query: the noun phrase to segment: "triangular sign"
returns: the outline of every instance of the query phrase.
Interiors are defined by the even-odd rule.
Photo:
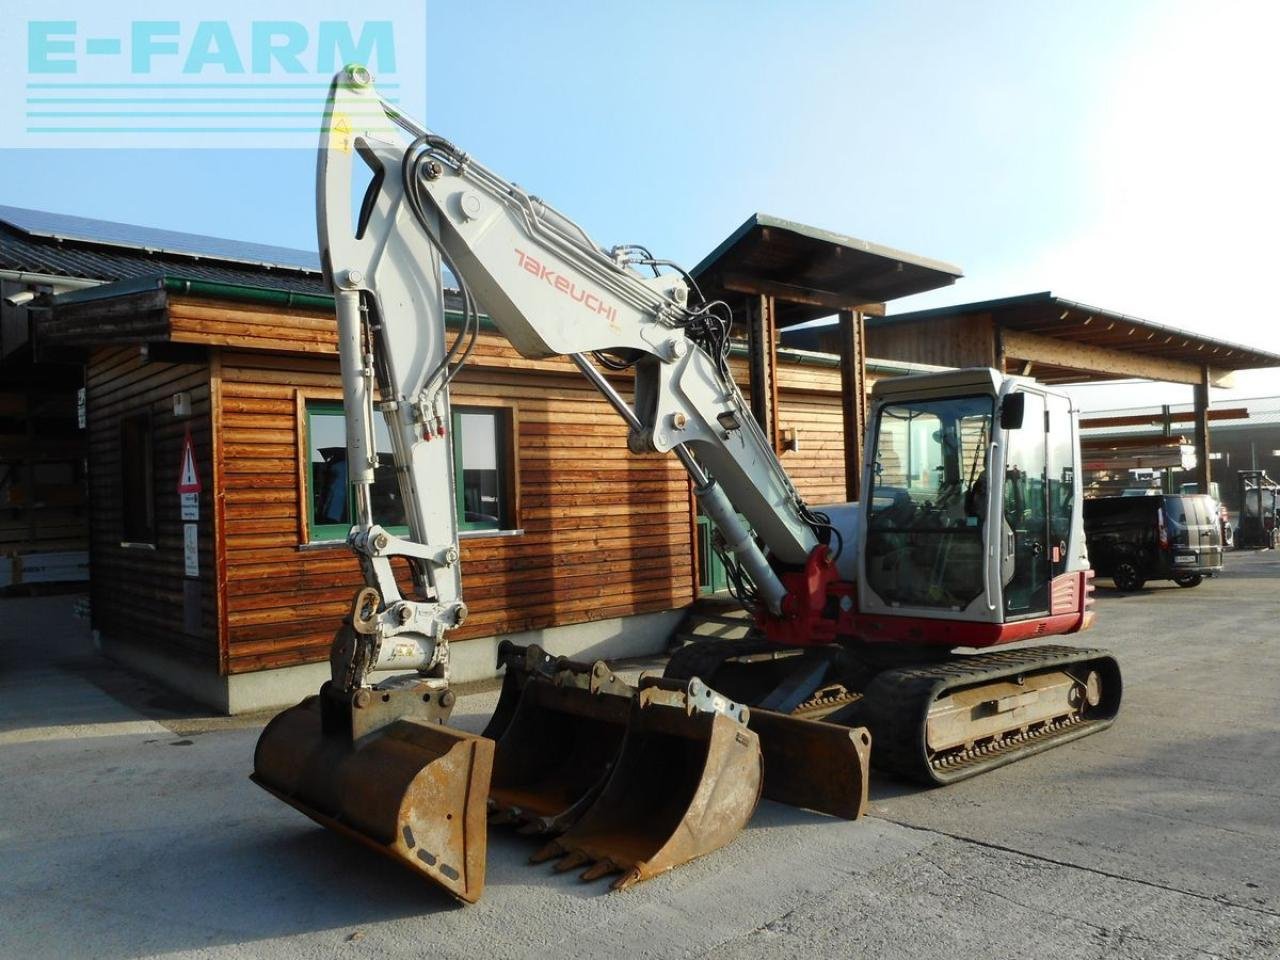
[[[197,493],[201,491],[201,484],[194,457],[194,446],[189,426],[185,435],[177,489],[178,493]]]

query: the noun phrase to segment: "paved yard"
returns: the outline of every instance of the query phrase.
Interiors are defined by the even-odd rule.
[[[482,903],[464,909],[380,857],[321,829],[248,782],[247,775],[261,718],[201,718],[167,695],[95,658],[68,598],[0,601],[0,957],[457,957],[586,956],[755,958],[804,956],[931,957],[1278,957],[1280,943],[1280,557],[1263,553],[1230,555],[1227,575],[1190,591],[1159,583],[1132,597],[1099,590],[1099,625],[1086,639],[1117,652],[1126,675],[1125,705],[1114,729],[972,781],[929,792],[876,778],[871,815],[857,824],[837,821],[767,802],[730,848],[621,895],[524,863],[530,844],[497,830],[490,840],[488,885]],[[478,730],[495,698],[492,692],[462,697],[457,722]]]

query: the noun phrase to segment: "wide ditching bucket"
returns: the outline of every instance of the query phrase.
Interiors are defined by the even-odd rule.
[[[760,796],[762,780],[761,750],[757,735],[747,727],[749,712],[744,705],[732,703],[697,680],[679,681],[653,677],[641,679],[619,756],[597,799],[571,829],[533,855],[534,863],[559,858],[556,869],[563,871],[584,867],[584,881],[621,873],[612,886],[620,890],[724,846],[740,832],[753,814]]]
[[[454,699],[451,692],[420,683],[390,688],[364,688],[344,696],[326,684],[319,694],[280,714],[265,727],[256,747],[252,780],[322,825],[352,837],[429,879],[463,901],[476,902],[484,887],[486,846],[486,802],[493,758],[493,741],[444,726]]]
[[[526,678],[518,703],[496,745],[489,799],[490,823],[516,823],[524,834],[558,834],[572,826],[599,795],[622,748],[635,689],[617,677],[603,661],[583,665],[560,659],[551,678],[539,672]],[[509,674],[516,667],[508,663]]]

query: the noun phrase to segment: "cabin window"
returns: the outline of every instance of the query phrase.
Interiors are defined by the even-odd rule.
[[[515,528],[511,411],[505,408],[453,406],[451,439],[453,446],[456,507],[460,531],[503,531]],[[308,468],[306,474],[310,542],[344,540],[354,520],[352,487],[346,469],[345,422],[341,403],[310,401],[306,406]],[[405,506],[396,477],[389,432],[381,416],[374,416],[377,463],[372,494],[373,520],[395,533],[408,534]]]
[[[988,455],[993,415],[993,397],[983,396],[886,403],[879,411],[872,455],[872,487],[866,500],[868,519],[865,554],[867,584],[882,601],[893,606],[964,609],[984,591],[985,516],[988,504]]]
[[[122,535],[122,542],[131,545],[154,545],[156,541],[153,434],[149,415],[142,414],[122,418],[120,425]]]

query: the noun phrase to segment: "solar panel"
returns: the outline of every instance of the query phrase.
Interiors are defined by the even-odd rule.
[[[0,205],[0,220],[32,236],[77,241],[186,256],[293,269],[319,271],[319,256],[314,252],[270,245],[165,230],[9,206]]]

